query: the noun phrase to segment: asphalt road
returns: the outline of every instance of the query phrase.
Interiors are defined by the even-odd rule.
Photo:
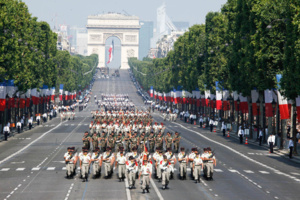
[[[193,147],[203,148],[209,146],[216,151],[217,164],[215,168],[213,181],[206,181],[202,179],[201,183],[196,184],[190,179],[182,181],[177,176],[169,183],[170,190],[161,190],[161,183],[152,178],[150,194],[142,194],[137,181],[136,190],[129,190],[126,182],[118,182],[115,172],[112,178],[107,180],[102,177],[98,179],[92,179],[84,183],[77,177],[71,180],[65,178],[65,167],[63,156],[68,146],[74,146],[80,148],[82,144],[81,139],[91,120],[90,110],[97,109],[93,99],[86,109],[76,115],[75,120],[61,122],[58,118],[24,133],[16,135],[7,142],[0,142],[0,199],[22,199],[26,200],[45,199],[132,199],[136,200],[157,199],[172,199],[176,200],[187,199],[286,199],[299,199],[300,174],[299,165],[287,159],[275,154],[270,154],[263,148],[252,145],[241,145],[233,138],[225,138],[218,133],[211,133],[194,125],[186,124],[179,120],[175,122],[165,122],[168,131],[178,131],[182,137],[181,145],[189,149]],[[97,79],[92,89],[93,95],[100,97],[100,93],[128,93],[130,97],[139,108],[146,109],[141,98],[137,94],[134,86],[130,79],[127,71],[121,71],[121,76],[117,78],[105,79]],[[157,122],[162,122],[161,113],[156,112],[152,115]],[[179,174],[177,164],[175,174]]]

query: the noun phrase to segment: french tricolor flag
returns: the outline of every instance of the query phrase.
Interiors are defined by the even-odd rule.
[[[228,90],[224,90],[223,93],[223,103],[222,101],[223,105],[223,110],[225,111],[230,110],[230,102],[228,100],[229,95],[229,91]]]
[[[153,86],[151,86],[150,89],[150,97],[153,97],[154,90],[153,92]]]
[[[247,97],[242,96],[242,95],[241,93],[239,97],[240,99],[240,111],[241,109],[242,113],[246,114],[244,113],[248,113],[248,106]]]
[[[38,105],[39,103],[39,98],[38,93],[36,88],[32,89],[31,90],[31,94],[32,100],[34,105]]]
[[[176,91],[174,95],[174,100],[175,104],[182,103],[182,91]]]
[[[283,121],[283,119],[289,119],[290,117],[289,107],[287,98],[282,95],[281,95],[280,91],[277,91],[278,100],[280,115],[280,117]],[[280,81],[282,77],[282,75],[281,74],[277,74],[276,77],[278,84],[278,89],[280,89]]]
[[[54,102],[55,98],[55,87],[53,87],[50,89],[51,101]]]
[[[1,83],[0,84],[0,111],[5,111],[6,105],[6,84],[7,83],[3,82]]]
[[[273,90],[266,90],[264,91],[265,101],[265,111],[266,117],[273,117],[273,108],[272,106],[273,98],[275,102],[277,102],[277,98]],[[275,110],[274,111],[275,113]]]
[[[254,116],[257,116],[257,108],[258,110],[257,105],[257,101],[259,97],[259,94],[257,90],[251,90],[252,107],[252,111],[254,112],[252,112]]]
[[[14,85],[14,80],[8,80],[7,82],[7,86],[6,88],[7,94],[9,98],[8,106],[9,110],[10,108],[14,108],[15,106],[15,100],[14,95],[16,91],[16,87]]]
[[[63,91],[64,84],[60,84],[59,92],[59,96],[61,102],[62,101]]]
[[[296,104],[297,114],[298,122],[300,122],[300,97],[299,95],[296,99]]]
[[[28,89],[26,93],[26,106],[27,108],[30,107],[30,103],[31,99],[30,100],[31,93],[31,89]]]
[[[182,90],[182,104],[186,104],[187,102],[187,94],[185,90]]]
[[[205,92],[205,107],[208,107],[209,103],[209,99],[211,96],[210,92],[211,91],[207,90]]]
[[[107,63],[108,64],[112,62],[114,55],[114,40],[112,40],[112,43],[108,51],[109,51],[109,59]]]

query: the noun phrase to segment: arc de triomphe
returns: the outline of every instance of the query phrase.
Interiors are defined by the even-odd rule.
[[[139,31],[140,27],[139,22],[139,17],[133,16],[129,16],[121,14],[115,13],[111,13],[107,14],[88,16],[87,31],[88,29],[88,54],[99,54],[99,62],[98,67],[106,67],[105,54],[105,46],[106,40],[110,37],[114,36],[119,38],[121,42],[121,68],[125,69],[129,68],[128,62],[128,58],[133,57],[138,57],[139,47]]]

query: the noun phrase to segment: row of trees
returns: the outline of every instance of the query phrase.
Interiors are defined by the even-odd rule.
[[[59,84],[64,84],[64,89],[70,91],[79,90],[83,88],[90,82],[95,71],[98,59],[96,54],[88,57],[76,56],[72,56],[67,52],[61,51],[57,51],[57,37],[56,33],[52,32],[48,23],[44,22],[38,22],[36,17],[32,17],[28,10],[27,6],[22,2],[18,0],[0,0],[0,64],[0,82],[7,80],[14,80],[14,84],[18,87],[18,92],[25,92],[31,88],[39,88],[45,85],[52,87],[56,86],[57,91]],[[90,73],[85,73],[90,71]]]
[[[212,12],[207,14],[205,24],[194,26],[174,43],[174,50],[170,51],[165,58],[139,61],[131,59],[129,63],[136,78],[145,89],[149,89],[152,85],[156,90],[162,92],[168,92],[174,88],[178,88],[184,89],[190,92],[198,87],[202,92],[209,90],[215,94],[216,90],[216,82],[218,82],[218,87],[232,91],[236,91],[244,96],[247,96],[249,105],[251,105],[251,90],[258,89],[260,102],[263,102],[264,90],[278,88],[278,83],[276,79],[276,74],[282,74],[280,85],[281,92],[289,99],[295,101],[296,97],[300,94],[300,38],[300,2],[296,0],[229,0],[222,8],[220,12]],[[260,104],[262,110],[264,104]],[[249,119],[253,118],[250,113]]]

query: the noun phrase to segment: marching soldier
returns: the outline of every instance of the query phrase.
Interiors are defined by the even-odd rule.
[[[123,142],[122,144],[123,140],[122,133],[119,133],[115,141],[116,146],[116,150],[120,149],[120,147],[123,147]]]
[[[179,168],[180,172],[180,178],[181,180],[186,179],[187,165],[189,159],[187,154],[185,152],[185,148],[183,147],[181,147],[181,151],[178,155],[178,160],[180,164]]]
[[[113,133],[112,133],[108,136],[107,141],[107,147],[108,147],[113,151],[115,144],[115,139]]]
[[[213,177],[213,169],[215,165],[216,167],[216,160],[214,155],[211,151],[210,147],[206,148],[204,148],[204,152],[201,156],[201,160],[202,159],[204,164],[202,165],[204,165],[203,169],[204,167],[204,176],[205,176],[207,180],[213,180],[212,175]]]
[[[135,188],[136,173],[138,170],[138,165],[133,156],[130,156],[129,159],[130,160],[126,162],[126,167],[128,175],[129,183],[129,189]]]
[[[67,148],[67,152],[64,156],[65,161],[66,165],[67,173],[67,179],[73,178],[74,167],[76,162],[76,156],[74,155],[72,149],[71,151],[71,147],[69,147]]]
[[[163,190],[168,189],[170,188],[168,188],[170,172],[171,168],[170,163],[168,160],[166,155],[164,155],[163,158],[164,159],[160,161],[160,167],[162,175],[162,184],[163,188],[162,188]]]
[[[100,140],[96,132],[94,132],[92,138],[91,137],[93,148],[93,150],[95,150],[99,148],[99,140]]]
[[[197,149],[198,148],[193,148],[192,147],[191,152],[189,156],[189,159],[191,171],[191,176],[193,180],[194,178],[193,167],[193,163],[194,159],[196,156],[195,152]]]
[[[149,150],[150,152],[154,152],[155,140],[154,134],[155,133],[151,132],[148,138],[149,144]]]
[[[126,169],[125,163],[126,165],[126,156],[125,158],[124,153],[122,150],[120,153],[120,156],[117,156],[116,163],[115,162],[115,167],[119,166],[118,167],[118,170],[119,182],[124,181]]]
[[[163,154],[161,150],[159,150],[159,155],[156,156],[156,167],[157,177],[159,180],[159,182],[161,182],[162,176],[161,163],[164,159]]]
[[[132,137],[131,137],[129,141],[130,141],[130,146],[132,152],[133,148],[138,148],[138,139],[136,131]]]
[[[106,136],[105,132],[102,132],[102,134],[100,138],[99,139],[101,150],[102,151],[104,152],[106,148],[107,139]]]
[[[125,144],[126,150],[126,151],[130,151],[130,139],[131,135],[130,132],[127,132],[127,133],[124,138],[123,140]]]
[[[83,153],[83,154],[80,158],[80,164],[81,174],[83,179],[83,183],[84,182],[88,181],[88,175],[89,169],[91,162],[91,158],[88,154],[88,150],[84,150]]]
[[[171,169],[174,169],[175,165],[177,161],[177,160],[174,154],[173,153],[171,148],[168,148],[167,151],[169,151],[164,154],[167,156],[167,160],[168,160],[171,166]],[[173,176],[173,170],[170,170],[170,177],[172,180]]]
[[[87,131],[84,133],[84,137],[82,139],[84,147],[88,150],[90,149],[90,137],[88,132]]]
[[[93,168],[93,179],[100,177],[101,171],[101,159],[100,148],[98,147],[96,147],[93,152],[95,152],[92,155],[91,159]]]
[[[195,183],[199,182],[200,184],[200,178],[201,170],[203,170],[203,162],[199,154],[199,152],[194,153],[196,154],[196,156],[194,160],[193,161],[193,169],[194,173]]]
[[[39,113],[36,118],[37,124],[39,127],[40,123],[41,118]]]
[[[143,192],[144,194],[146,189],[147,193],[149,193],[149,189],[150,181],[152,173],[152,164],[147,162],[149,161],[147,159],[143,160],[143,167],[142,165],[141,170],[139,176],[139,181],[142,174],[142,186]]]
[[[164,138],[160,132],[155,138],[155,143],[156,147],[157,147],[162,150],[163,148],[163,142]]]
[[[166,145],[166,149],[169,149],[169,147],[172,151],[172,145],[173,139],[170,132],[167,132],[167,136],[165,138]]]
[[[175,132],[175,135],[173,139],[174,147],[175,152],[178,153],[180,140],[181,140],[181,137],[178,132]]]
[[[203,117],[201,115],[199,120],[200,128],[204,127],[203,126]]]
[[[101,162],[104,162],[105,174],[105,179],[107,179],[112,173],[112,166],[115,160],[115,158],[111,151],[111,149],[112,148],[108,147],[106,148],[106,152],[102,154],[102,157]]]

